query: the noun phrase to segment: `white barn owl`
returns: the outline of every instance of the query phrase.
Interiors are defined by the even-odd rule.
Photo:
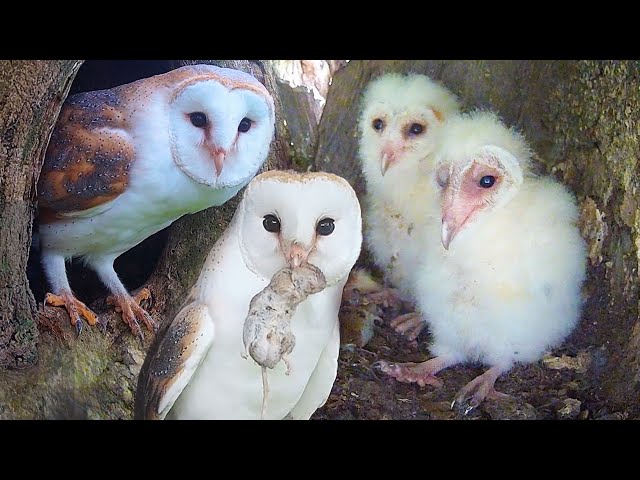
[[[136,399],[136,418],[157,419],[260,419],[262,415],[263,388],[261,367],[250,357],[244,358],[243,328],[251,300],[269,284],[274,274],[287,266],[295,266],[307,262],[317,267],[327,280],[323,291],[310,295],[298,305],[291,321],[291,331],[297,340],[288,360],[292,370],[288,376],[283,361],[267,371],[270,390],[264,419],[307,419],[326,402],[336,377],[339,348],[339,328],[338,315],[343,289],[350,271],[359,255],[362,241],[360,208],[355,192],[345,180],[332,174],[271,171],[257,176],[249,185],[230,225],[211,251],[185,305],[175,317],[164,335],[158,335],[147,356],[139,378]]]
[[[113,263],[117,257],[185,214],[192,213],[226,202],[253,178],[265,160],[274,134],[274,103],[267,89],[251,75],[235,70],[208,65],[193,65],[110,89],[77,94],[69,98],[64,105],[49,144],[38,186],[38,199],[43,268],[51,288],[44,302],[66,307],[72,323],[80,334],[84,317],[90,325],[96,324],[96,315],[74,296],[66,274],[65,261],[73,257],[81,257],[107,287],[132,331],[143,338],[139,322],[143,321],[150,330],[155,328],[155,322],[129,293],[114,270]]]
[[[383,362],[382,369],[399,380],[423,385],[441,383],[435,374],[445,368],[461,363],[480,363],[491,367],[463,388],[455,399],[467,409],[476,407],[486,398],[500,398],[505,396],[494,389],[495,380],[517,363],[536,362],[548,350],[560,345],[572,331],[580,318],[581,286],[585,276],[586,262],[585,245],[577,225],[578,211],[575,199],[568,189],[550,177],[538,177],[531,170],[531,151],[523,137],[513,129],[508,129],[492,112],[478,112],[453,118],[442,127],[437,152],[437,169],[430,179],[439,192],[437,202],[426,197],[422,199],[429,216],[438,216],[439,222],[426,222],[417,236],[424,255],[415,270],[413,294],[429,325],[433,338],[430,351],[436,357],[422,363],[394,364]]]
[[[410,275],[421,251],[408,249],[415,226],[407,217],[421,217],[423,203],[418,200],[430,187],[423,172],[434,168],[433,153],[435,147],[434,134],[445,120],[457,114],[459,110],[457,97],[445,87],[423,75],[415,74],[387,74],[371,81],[363,95],[360,125],[359,155],[366,184],[366,200],[364,204],[365,244],[371,252],[377,266],[384,272],[387,282],[399,290],[402,297],[409,298]],[[409,314],[392,321],[392,325],[412,339],[418,335],[424,325],[418,314]],[[372,290],[362,282],[362,290]]]

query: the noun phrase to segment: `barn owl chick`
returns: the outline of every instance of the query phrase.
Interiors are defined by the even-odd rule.
[[[449,120],[439,133],[439,145],[436,154],[438,165],[430,180],[439,187],[439,202],[423,199],[441,220],[438,224],[428,223],[422,233],[423,259],[416,269],[413,293],[429,324],[433,338],[431,353],[436,357],[423,363],[395,364],[383,362],[382,369],[401,381],[416,382],[421,385],[441,383],[434,375],[442,369],[463,362],[477,362],[490,366],[487,371],[462,388],[455,400],[468,408],[476,407],[486,398],[502,397],[494,388],[495,380],[516,363],[536,362],[548,350],[559,345],[572,331],[579,319],[581,302],[580,292],[586,269],[586,249],[576,223],[578,213],[574,197],[565,187],[550,178],[538,177],[531,172],[530,163],[532,153],[521,135],[505,127],[493,113],[477,112]]]
[[[345,180],[332,174],[271,171],[257,176],[248,186],[231,223],[211,251],[185,305],[172,321],[165,334],[158,334],[145,360],[138,382],[136,397],[136,417],[150,419],[261,419],[307,419],[326,402],[336,377],[339,348],[339,327],[338,316],[344,284],[360,252],[362,239],[360,206],[354,191]],[[286,362],[279,362],[269,369],[269,400],[263,413],[262,367],[247,355],[244,334],[250,307],[265,306],[263,301],[251,303],[253,299],[269,285],[276,273],[288,267],[295,269],[307,263],[317,267],[324,277],[325,283],[321,291],[312,293],[297,305],[286,326],[295,342],[286,359],[291,368],[288,376]],[[316,289],[304,288],[305,294]],[[255,338],[249,326],[249,337]]]
[[[420,251],[408,249],[415,226],[408,218],[424,218],[422,203],[417,199],[431,188],[419,171],[432,169],[434,164],[432,154],[436,145],[434,135],[443,121],[458,113],[459,107],[456,96],[444,87],[423,75],[386,74],[380,77],[369,84],[363,96],[363,109],[359,124],[360,135],[359,152],[367,188],[364,218],[366,244],[373,255],[375,263],[382,269],[388,282],[399,290],[402,297],[408,297],[409,277]],[[399,330],[407,333],[410,339],[417,337],[424,324],[417,314],[408,314],[391,322]],[[430,194],[436,195],[435,189],[431,189]],[[367,291],[367,286],[363,285],[361,289]]]
[[[222,204],[232,197],[255,175],[267,156],[274,131],[274,103],[266,88],[251,75],[235,70],[206,65],[193,65],[110,89],[81,93],[70,97],[64,105],[49,144],[38,186],[38,198],[43,267],[52,290],[44,302],[65,307],[79,334],[83,324],[81,316],[94,326],[97,316],[73,295],[66,273],[65,260],[79,256],[98,274],[133,332],[144,338],[138,321],[143,321],[150,330],[155,328],[155,322],[129,293],[116,274],[113,264],[117,257],[184,215]]]

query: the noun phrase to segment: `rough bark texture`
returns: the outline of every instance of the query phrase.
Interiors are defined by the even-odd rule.
[[[104,335],[96,328],[87,328],[77,340],[63,308],[47,307],[40,315],[39,361],[36,366],[18,373],[6,371],[0,373],[0,419],[68,419],[132,419],[133,403],[138,374],[144,359],[144,355],[152,340],[152,335],[148,333],[143,347],[131,334],[119,315],[105,305],[103,298],[90,305],[96,313],[109,319],[108,334]],[[241,193],[221,208],[212,208],[197,214],[185,216],[170,227],[166,246],[153,274],[147,283],[153,294],[152,305],[145,305],[154,317],[162,323],[173,313],[195,281],[206,255],[228,223],[240,198]],[[287,167],[286,131],[282,130],[281,105],[275,93],[275,80],[267,61],[204,61],[176,61],[169,63],[168,69],[189,63],[210,63],[243,70],[253,74],[275,95],[277,128],[270,156],[262,170]],[[18,245],[27,252],[29,235],[25,233]],[[58,112],[49,111],[46,122],[54,123]],[[52,331],[64,337],[62,341],[53,336]],[[45,147],[48,139],[47,134],[42,142]],[[24,263],[19,272],[24,275]]]
[[[356,130],[360,92],[371,78],[387,71],[416,71],[439,79],[461,97],[464,108],[491,107],[508,122],[521,128],[537,152],[539,170],[552,173],[575,192],[582,207],[582,231],[589,244],[590,264],[585,314],[572,342],[593,357],[588,374],[592,393],[632,416],[640,416],[640,333],[638,275],[640,244],[640,191],[638,183],[640,84],[639,62],[575,61],[353,61],[335,73],[318,131],[318,148],[314,167],[346,176],[362,194],[363,186],[358,160]],[[107,336],[90,327],[76,340],[63,309],[48,307],[40,316],[39,361],[36,366],[18,371],[0,370],[0,418],[73,418],[130,419],[137,376],[151,337],[141,347],[120,318],[99,300],[90,306],[110,319]],[[21,311],[0,324],[4,329],[18,318],[27,318],[34,303],[25,285],[24,270],[30,238],[30,227],[37,168],[21,159],[40,158],[57,114],[54,85],[63,100],[66,86],[55,81],[66,62],[23,62],[27,64],[46,63],[54,74],[38,76],[36,70],[19,73],[16,62],[0,63],[0,114],[2,218],[0,225],[0,299],[5,311]],[[158,320],[166,321],[194,282],[208,250],[226,226],[237,204],[238,197],[226,205],[180,219],[170,229],[167,245],[148,284],[154,294],[150,311]],[[287,133],[277,100],[278,130],[266,168],[287,168]],[[277,90],[269,62],[213,61],[252,72],[273,92]],[[37,99],[9,112],[6,83],[21,85],[20,98]],[[412,418],[401,409],[412,402],[398,403],[392,388],[381,390],[390,403],[399,405],[392,418]],[[12,330],[11,337],[31,346],[36,339],[32,328]],[[374,384],[354,381],[342,394],[351,399],[354,392],[365,398],[364,388]],[[17,225],[5,220],[7,197],[22,205],[16,208]],[[419,406],[419,390],[404,385],[403,395],[414,395]],[[50,331],[61,331],[66,341],[55,340]],[[518,371],[535,379],[536,369]],[[343,361],[340,376],[352,375]],[[19,178],[25,184],[7,184],[7,179]],[[4,74],[7,67],[17,67],[13,75]],[[12,134],[14,139],[11,150],[5,145]],[[19,173],[7,175],[7,164]],[[555,389],[567,387],[561,377]],[[443,408],[450,419],[449,402]],[[7,330],[0,330],[0,340]]]
[[[576,334],[583,345],[596,348],[602,361],[595,362],[590,372],[593,390],[615,408],[622,408],[636,415],[640,412],[638,393],[640,389],[640,326],[638,296],[638,267],[640,251],[640,182],[638,178],[640,149],[637,138],[640,128],[637,113],[640,108],[640,62],[589,61],[353,61],[335,75],[319,127],[318,150],[315,161],[316,168],[344,175],[362,194],[364,186],[357,157],[357,134],[355,129],[361,100],[356,96],[372,78],[386,72],[414,72],[426,74],[442,82],[460,97],[464,109],[491,108],[498,112],[506,122],[521,129],[536,151],[540,171],[554,174],[574,191],[582,207],[582,231],[589,244],[591,263],[586,291],[589,296],[582,322]]]
[[[81,62],[72,60],[62,61],[17,61],[5,60],[0,62],[0,367],[18,368],[31,366],[38,360],[36,346],[38,335],[36,324],[36,305],[27,281],[26,270],[28,255],[30,247],[36,185],[51,132],[59,111]]]

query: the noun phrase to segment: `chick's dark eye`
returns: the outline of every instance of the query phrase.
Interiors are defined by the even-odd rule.
[[[316,228],[316,232],[320,235],[327,236],[333,232],[335,228],[335,224],[333,219],[329,218],[326,218],[319,221]]]
[[[380,131],[384,128],[384,123],[382,119],[378,118],[372,122],[372,126],[375,130]]]
[[[409,131],[409,133],[413,135],[417,135],[421,134],[424,130],[424,126],[418,123],[414,123],[410,126]]]
[[[249,131],[252,125],[252,121],[246,117],[241,120],[241,121],[238,126],[238,131],[242,133],[245,133]]]
[[[196,127],[198,128],[202,128],[206,126],[207,124],[207,115],[202,112],[194,112],[189,115],[191,123]]]
[[[486,175],[488,176],[484,176],[480,179],[479,186],[483,188],[488,188],[492,187],[495,183],[496,179],[494,176]]]
[[[265,230],[272,233],[276,233],[280,231],[280,222],[276,216],[271,214],[267,214],[269,215],[264,216],[263,222],[263,226]]]

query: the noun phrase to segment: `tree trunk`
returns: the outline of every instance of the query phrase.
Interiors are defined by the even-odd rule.
[[[0,367],[19,368],[35,365],[38,357],[36,347],[38,336],[36,324],[36,304],[27,282],[26,269],[30,246],[36,186],[48,142],[59,111],[81,62],[77,61],[17,61],[5,60],[0,62]]]
[[[35,367],[18,372],[0,372],[0,419],[23,419],[27,418],[132,419],[134,394],[138,375],[146,351],[152,340],[152,335],[148,333],[144,346],[140,345],[118,314],[106,306],[102,298],[90,305],[95,312],[108,318],[109,324],[106,336],[96,328],[86,328],[77,340],[63,308],[48,307],[40,313],[41,334],[38,348],[40,359]],[[230,220],[242,193],[220,208],[214,208],[181,218],[170,227],[167,244],[153,273],[147,284],[153,295],[148,311],[161,323],[168,320],[195,281],[207,254]],[[286,131],[282,127],[281,106],[275,90],[275,79],[267,61],[204,61],[173,61],[171,67],[192,63],[212,63],[249,72],[261,81],[274,96],[276,107],[276,133],[269,157],[262,170],[288,167]],[[43,113],[40,120],[53,126],[59,110]],[[20,273],[23,286],[26,253],[22,263],[9,271]],[[29,251],[26,232],[17,244],[21,250]],[[23,72],[22,77],[40,87],[43,81]],[[45,87],[30,96],[37,99],[45,95]],[[48,134],[40,138],[43,152],[48,140]],[[57,339],[52,332],[63,336],[64,342]],[[25,300],[20,305],[30,305]]]
[[[640,185],[639,167],[640,149],[637,138],[640,131],[640,61],[353,61],[335,74],[319,127],[318,151],[315,160],[316,168],[343,175],[362,193],[365,187],[357,159],[357,139],[354,130],[361,99],[356,96],[372,78],[386,72],[409,72],[424,73],[441,82],[459,96],[465,109],[489,107],[497,111],[507,124],[517,126],[526,136],[536,151],[540,171],[553,174],[575,192],[582,209],[581,227],[590,249],[589,276],[585,291],[588,298],[581,324],[569,341],[588,353],[592,361],[588,376],[592,398],[598,397],[613,409],[624,409],[624,415],[640,415],[640,324],[638,294],[638,265],[640,258]]]

